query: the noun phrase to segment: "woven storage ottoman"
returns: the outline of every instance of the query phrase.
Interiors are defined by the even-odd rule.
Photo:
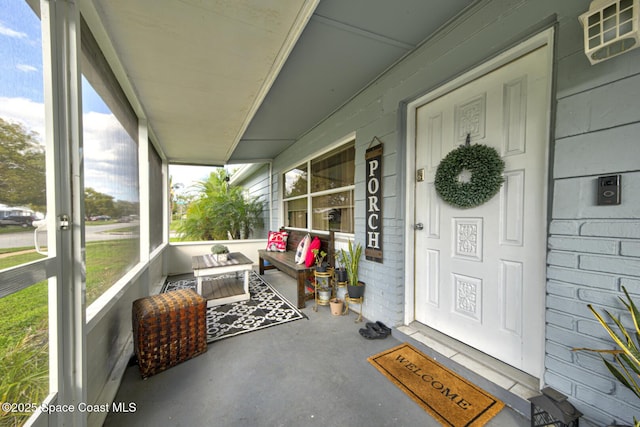
[[[191,289],[183,289],[134,300],[132,314],[135,354],[137,358],[142,377],[146,378],[160,372],[207,351],[206,320],[206,299],[199,295]]]

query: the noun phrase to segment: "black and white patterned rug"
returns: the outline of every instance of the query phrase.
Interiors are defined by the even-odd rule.
[[[255,272],[251,272],[249,283],[250,300],[238,302],[207,308],[207,343],[230,337],[305,318],[307,317],[290,303],[271,286]],[[172,280],[168,279],[161,292],[189,288],[196,290],[196,279],[178,280]],[[228,276],[221,275],[212,280],[221,279]]]

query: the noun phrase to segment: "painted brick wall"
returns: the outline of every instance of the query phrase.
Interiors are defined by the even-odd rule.
[[[585,415],[583,425],[604,425],[614,421],[630,423],[633,414],[640,416],[638,399],[618,384],[606,371],[597,356],[570,351],[572,347],[604,347],[612,345],[586,307],[587,302],[619,311],[616,299],[623,285],[640,294],[640,49],[591,67],[582,51],[582,31],[577,17],[589,8],[589,0],[488,0],[475,3],[467,13],[415,50],[333,114],[304,135],[274,162],[273,183],[274,197],[280,197],[278,182],[283,171],[330,143],[356,131],[356,240],[364,244],[364,153],[374,135],[384,142],[384,264],[363,261],[361,279],[368,283],[363,310],[365,317],[395,325],[403,321],[406,284],[411,282],[412,272],[404,272],[405,249],[405,236],[410,232],[403,206],[407,197],[405,148],[403,103],[428,92],[542,29],[554,25],[556,29],[554,113],[553,118],[555,138],[550,148],[550,208],[546,332],[545,383],[565,392]],[[595,183],[598,175],[622,173],[623,204],[615,207],[595,206]],[[279,203],[274,200],[274,224],[279,224]]]
[[[621,219],[584,219],[576,220],[556,219],[551,223],[549,236],[547,303],[547,348],[545,381],[560,391],[577,399],[576,406],[598,425],[614,421],[630,422],[633,414],[640,414],[640,405],[633,405],[638,400],[611,376],[598,356],[585,352],[571,351],[575,347],[602,348],[615,348],[608,336],[587,308],[587,304],[606,309],[613,313],[622,314],[626,324],[630,326],[630,319],[626,316],[617,299],[623,286],[637,294],[640,289],[638,274],[640,266],[640,253],[636,250],[640,240],[640,222]]]
[[[635,51],[593,67],[580,66],[583,72],[576,76],[571,64],[584,62],[580,51],[560,59],[559,71],[552,214],[548,244],[547,348],[545,382],[575,398],[576,405],[595,426],[616,422],[631,423],[632,417],[640,415],[640,404],[635,396],[614,379],[597,356],[589,353],[572,351],[572,347],[614,348],[614,344],[587,308],[587,304],[619,314],[628,326],[630,321],[618,300],[623,285],[640,301],[640,167],[640,76],[640,52]],[[598,206],[596,202],[597,177],[609,174],[620,174],[622,178],[622,204],[617,206]]]

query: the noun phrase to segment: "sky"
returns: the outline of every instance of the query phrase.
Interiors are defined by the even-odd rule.
[[[20,122],[29,130],[37,132],[43,144],[45,136],[41,24],[39,19],[24,0],[0,0],[0,117],[11,122]],[[85,168],[85,186],[110,195],[117,200],[135,201],[138,197],[136,182],[130,178],[136,159],[136,152],[132,148],[131,140],[109,109],[87,81],[83,77],[82,82],[84,164]],[[214,168],[198,168],[171,166],[170,173],[173,177],[173,182],[182,184],[183,191],[187,191],[195,181],[204,180]]]

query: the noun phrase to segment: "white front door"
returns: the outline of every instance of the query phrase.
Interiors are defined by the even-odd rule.
[[[550,48],[543,46],[437,98],[416,107],[415,132],[416,171],[424,173],[424,180],[415,183],[415,223],[423,223],[423,230],[415,230],[415,319],[538,378],[541,372],[543,351],[546,236],[547,137],[549,60]],[[481,206],[468,209],[454,208],[439,198],[434,187],[435,169],[447,153],[465,142],[468,133],[472,144],[483,144],[496,148],[505,162],[504,183],[499,194]]]

